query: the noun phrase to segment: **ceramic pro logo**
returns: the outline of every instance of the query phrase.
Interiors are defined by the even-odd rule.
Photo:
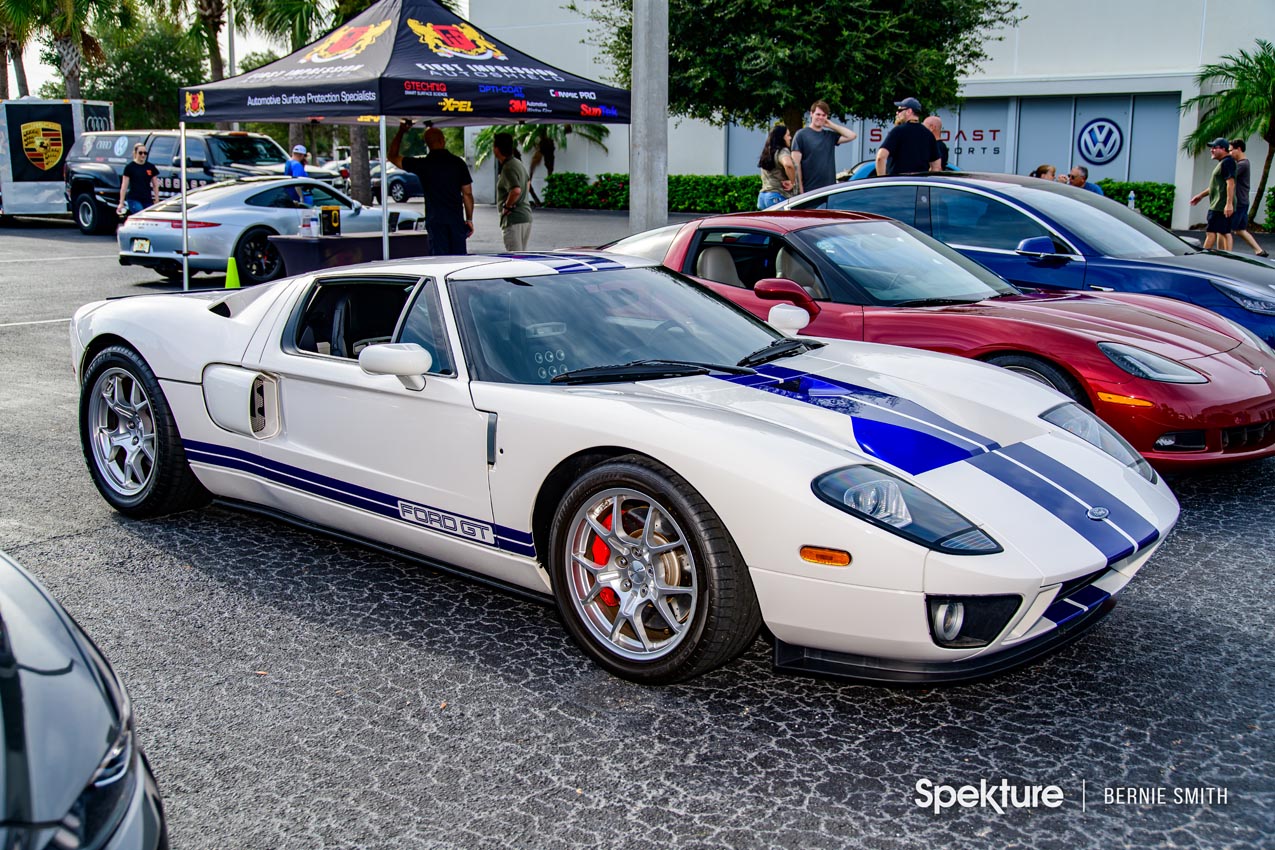
[[[1094,165],[1104,165],[1114,160],[1120,154],[1123,144],[1123,134],[1119,126],[1112,120],[1100,118],[1088,122],[1082,129],[1078,138],[1078,150],[1084,159]]]

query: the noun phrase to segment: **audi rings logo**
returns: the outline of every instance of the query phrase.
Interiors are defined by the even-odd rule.
[[[1084,159],[1093,165],[1101,165],[1111,162],[1120,154],[1123,146],[1123,134],[1119,126],[1109,119],[1100,118],[1088,122],[1082,129],[1078,138],[1078,150]]]
[[[85,132],[107,131],[111,130],[109,117],[101,115],[85,116]]]

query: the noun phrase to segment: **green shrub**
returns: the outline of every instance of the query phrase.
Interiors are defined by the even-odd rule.
[[[760,176],[692,175],[668,175],[668,207],[670,212],[718,213],[754,210],[760,188]],[[584,174],[565,172],[556,172],[548,177],[544,198],[546,207],[620,210],[628,208],[630,177],[626,174],[600,174],[591,185]]]
[[[1149,218],[1166,227],[1170,226],[1175,188],[1172,183],[1116,181],[1109,179],[1102,179],[1097,182],[1107,197],[1123,204],[1127,202],[1129,192],[1134,191],[1136,198],[1135,203],[1138,211]]]
[[[1268,188],[1266,196],[1265,213],[1265,227],[1275,233],[1275,188]]]

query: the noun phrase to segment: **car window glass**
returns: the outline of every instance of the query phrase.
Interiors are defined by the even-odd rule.
[[[446,374],[455,374],[453,362],[441,313],[441,305],[436,282],[428,278],[418,289],[417,295],[405,317],[397,341],[401,343],[416,343],[429,352],[432,358],[431,373]]]
[[[935,186],[930,189],[931,232],[936,239],[949,244],[1014,251],[1023,239],[1052,235],[1039,223],[1001,201],[981,194]]]
[[[159,166],[171,166],[178,152],[178,138],[170,136],[159,136],[152,140],[149,150],[149,160]]]
[[[186,144],[187,159],[191,161],[207,161],[208,157],[207,147],[202,139],[195,137],[188,137]]]
[[[307,187],[307,191],[312,197],[314,206],[336,205],[345,208],[351,208],[350,202],[343,197],[337,195],[317,185]]]
[[[865,221],[805,228],[794,235],[797,240],[832,266],[857,288],[868,294],[876,304],[890,305],[937,300],[969,303],[1018,292],[1015,288],[980,265],[917,231],[891,222]]]
[[[707,230],[702,232],[686,271],[702,279],[751,289],[759,279],[777,277],[775,262],[776,239],[766,233],[743,230]]]
[[[827,202],[830,209],[872,213],[896,219],[910,225],[914,224],[916,193],[918,189],[914,186],[883,186],[838,192],[827,196]]]
[[[1069,192],[1063,187],[1053,192],[1007,186],[1006,191],[1034,206],[1102,255],[1125,258],[1147,258],[1186,255],[1195,250],[1173,234],[1144,216],[1110,199],[1080,190]]]
[[[391,342],[408,298],[415,286],[415,281],[374,279],[368,280],[341,279],[317,282],[306,301],[304,310],[295,327],[294,347],[301,351],[357,360],[359,353],[370,344]]]
[[[652,358],[730,364],[780,337],[774,330],[729,301],[667,269],[655,267],[584,270],[588,266],[565,273],[505,279],[455,280],[448,283],[468,367],[476,380],[506,383],[547,384],[556,376],[576,369],[605,366]]]
[[[676,224],[637,234],[604,246],[604,250],[662,262],[666,256],[674,238],[683,225]]]
[[[249,197],[245,202],[249,205],[263,207],[284,208],[289,209],[297,207],[295,198],[287,188],[282,186],[272,188]]]
[[[218,135],[209,138],[209,146],[218,164],[258,165],[262,166],[277,165],[281,166],[288,158],[281,147],[270,138],[244,135]]]

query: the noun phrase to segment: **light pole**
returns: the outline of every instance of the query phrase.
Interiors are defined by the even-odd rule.
[[[668,170],[668,0],[646,0],[633,3],[632,72],[632,123],[630,133],[630,228],[638,232],[666,225],[668,218],[667,178]]]

